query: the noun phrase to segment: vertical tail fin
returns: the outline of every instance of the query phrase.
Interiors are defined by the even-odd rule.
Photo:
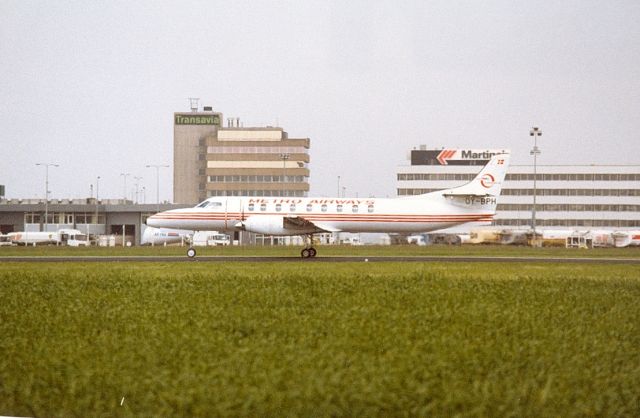
[[[444,191],[444,195],[497,196],[500,194],[507,170],[509,164],[510,154],[506,152],[500,154],[494,155],[490,160],[474,179],[468,183],[459,187],[450,189]]]

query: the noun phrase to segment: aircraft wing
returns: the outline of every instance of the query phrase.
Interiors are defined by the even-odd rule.
[[[321,222],[314,222],[298,216],[289,216],[284,218],[284,224],[285,228],[293,230],[299,229],[300,230],[304,230],[315,229],[319,232],[340,232],[340,230],[334,227],[325,224]]]

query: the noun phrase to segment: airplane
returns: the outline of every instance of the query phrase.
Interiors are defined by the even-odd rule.
[[[314,258],[318,252],[313,246],[313,233],[354,232],[417,233],[438,230],[470,222],[490,222],[495,214],[497,202],[509,162],[510,155],[507,151],[492,157],[471,182],[458,187],[419,195],[396,198],[308,198],[286,197],[211,197],[192,208],[176,209],[157,213],[147,218],[147,225],[154,227],[191,230],[215,230],[223,232],[244,231],[267,235],[287,236],[298,235],[307,237],[307,243],[301,251],[301,258]],[[189,248],[186,255],[192,259],[196,254],[195,248]]]
[[[160,228],[155,228],[147,225],[141,237],[141,245],[166,245],[180,243],[189,243],[194,246],[205,246],[230,245],[230,241],[229,236],[225,234],[221,234],[216,231],[201,231],[183,230]]]
[[[190,240],[194,233],[194,231],[188,230],[181,230],[158,228],[147,226],[144,231],[141,238],[141,245],[161,245],[179,243]]]

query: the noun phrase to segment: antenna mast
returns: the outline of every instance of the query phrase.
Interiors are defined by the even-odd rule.
[[[198,110],[198,106],[199,98],[195,98],[191,97],[188,99],[190,103],[190,108],[192,112],[197,112]]]

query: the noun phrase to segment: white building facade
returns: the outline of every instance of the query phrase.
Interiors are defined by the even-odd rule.
[[[543,229],[573,228],[640,229],[640,165],[545,165],[537,164],[536,189],[536,227]],[[398,167],[397,174],[397,193],[399,197],[421,194],[457,186],[471,180],[494,154],[503,150],[444,149],[434,150],[422,146],[411,151],[410,164]],[[517,228],[531,227],[534,190],[534,165],[513,165],[509,167],[498,205],[493,225]]]

